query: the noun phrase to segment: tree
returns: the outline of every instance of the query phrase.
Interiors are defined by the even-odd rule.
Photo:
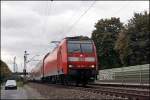
[[[130,54],[129,54],[127,58],[128,58],[128,62],[127,60],[128,65],[132,65],[145,64],[150,63],[149,61],[150,55],[150,41],[149,37],[150,38],[149,21],[149,15],[146,11],[143,13],[134,13],[134,16],[131,18],[126,26],[127,26],[127,33],[129,37],[129,42],[128,40]]]
[[[100,69],[111,68],[116,67],[120,67],[121,65],[121,64],[118,53],[114,50],[115,41],[117,40],[117,36],[120,31],[123,27],[123,23],[121,23],[119,18],[112,17],[111,19],[102,19],[97,22],[95,26],[96,29],[92,32],[92,38],[96,46],[98,59]]]
[[[1,64],[0,69],[0,75],[1,73],[0,77],[0,81],[1,83],[4,79],[5,78],[9,76],[9,74],[10,76],[12,72],[10,71],[6,63],[1,60],[0,61],[0,66]]]
[[[119,53],[119,57],[121,61],[122,65],[127,66],[127,61],[126,60],[129,53],[128,43],[129,39],[128,35],[127,34],[126,30],[122,30],[118,35],[117,40],[115,44],[115,45],[114,49]]]

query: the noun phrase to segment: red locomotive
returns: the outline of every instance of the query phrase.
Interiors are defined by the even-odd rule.
[[[54,82],[54,83],[59,82],[65,84],[66,84],[70,83],[75,82],[77,86],[80,82],[81,83],[84,85],[91,81],[93,82],[96,78],[98,71],[97,64],[97,60],[96,49],[93,41],[87,37],[80,36],[76,37],[68,37],[64,38],[52,52],[47,54],[37,65],[31,72],[31,78],[34,80],[38,80]]]

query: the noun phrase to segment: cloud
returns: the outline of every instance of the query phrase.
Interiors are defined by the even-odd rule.
[[[41,19],[40,21],[40,16],[36,13],[24,7],[20,8],[22,7],[14,6],[12,7],[6,4],[2,4],[2,8],[1,6],[2,12],[1,10],[2,14],[1,19],[2,23],[2,27],[9,29],[10,28],[24,28],[29,27],[29,28],[34,26],[39,23],[40,23]]]

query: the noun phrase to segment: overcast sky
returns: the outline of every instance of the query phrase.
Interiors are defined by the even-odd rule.
[[[40,59],[56,45],[50,43],[51,41],[56,40],[60,40],[67,36],[85,35],[90,37],[93,30],[94,30],[94,26],[97,21],[103,18],[120,17],[121,22],[126,23],[132,17],[134,12],[143,12],[144,10],[149,11],[149,2],[147,1],[95,1],[97,2],[91,1],[1,1],[1,59],[6,62],[11,70],[13,70],[13,57],[16,56],[16,60],[18,67],[18,71],[23,71],[23,57],[25,49],[30,54],[28,57],[29,59],[36,55],[41,55],[34,58],[36,59]],[[27,70],[29,71],[39,62],[31,62],[27,64]]]

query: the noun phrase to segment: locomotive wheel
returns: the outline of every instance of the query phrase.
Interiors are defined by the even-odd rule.
[[[64,75],[60,75],[60,81],[63,86],[64,84]]]
[[[68,80],[66,79],[64,79],[64,85],[68,86]]]
[[[69,85],[68,78],[67,76],[64,76],[64,85],[68,86]]]
[[[56,82],[55,76],[52,76],[51,79],[52,84],[55,84]]]
[[[79,86],[79,81],[77,80],[76,82],[76,86]]]
[[[87,84],[88,83],[87,80],[82,82],[82,86],[85,87]]]
[[[45,83],[43,82],[45,82],[45,78],[43,76],[41,79],[41,82]]]

